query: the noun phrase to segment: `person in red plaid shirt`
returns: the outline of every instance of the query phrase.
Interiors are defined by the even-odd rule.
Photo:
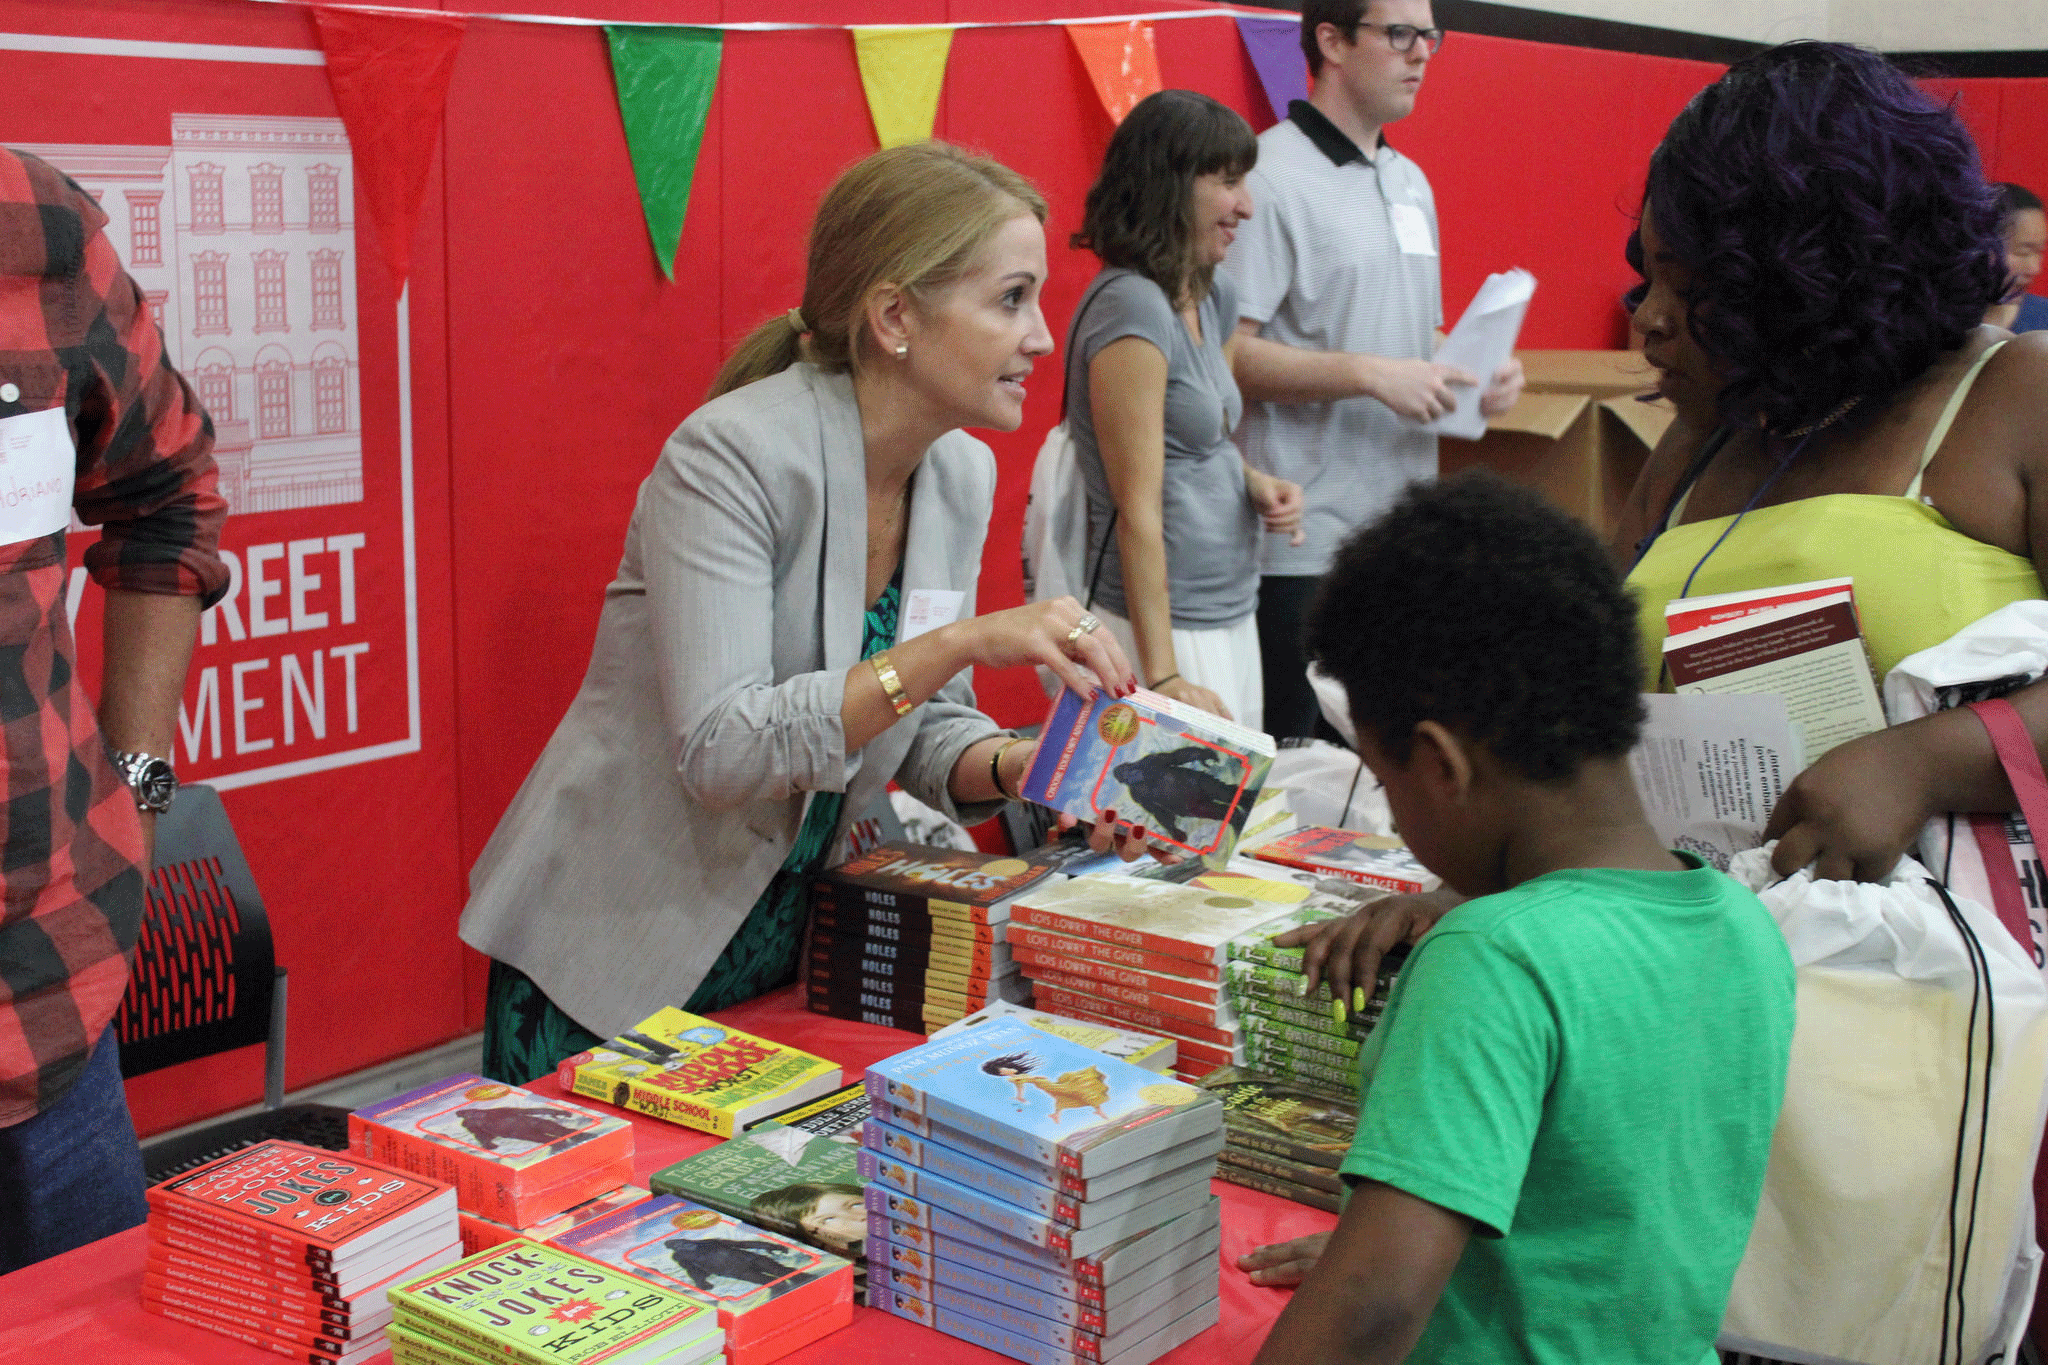
[[[110,1021],[123,993],[140,918],[154,819],[176,785],[167,763],[200,611],[225,593],[229,576],[216,547],[226,507],[217,489],[212,425],[188,385],[166,361],[158,323],[101,230],[108,219],[88,193],[39,159],[0,147],[0,726],[5,742],[0,814],[0,1273],[143,1221],[141,1154],[125,1103]],[[65,530],[73,513],[103,531],[83,562],[105,591],[103,676],[97,718],[75,675],[75,647],[65,607]]]

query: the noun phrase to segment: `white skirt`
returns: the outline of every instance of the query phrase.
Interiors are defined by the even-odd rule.
[[[1171,629],[1171,642],[1181,678],[1216,693],[1237,723],[1263,732],[1263,676],[1255,613],[1230,626],[1199,629]],[[1097,605],[1090,609],[1115,636],[1135,668],[1138,655],[1129,621]],[[1139,676],[1141,686],[1151,680]]]

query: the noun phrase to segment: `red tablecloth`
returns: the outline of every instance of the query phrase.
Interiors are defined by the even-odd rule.
[[[279,1356],[143,1311],[139,1299],[145,1232],[138,1227],[0,1279],[0,1361],[40,1365],[169,1365],[174,1362],[202,1362],[206,1365],[263,1365]],[[1235,1257],[1260,1244],[1329,1229],[1335,1221],[1327,1214],[1222,1182],[1213,1183],[1223,1200],[1220,1323],[1162,1358],[1171,1365],[1227,1365],[1252,1359],[1288,1294],[1252,1286],[1233,1264]],[[851,1082],[872,1062],[916,1044],[913,1034],[815,1015],[800,1008],[795,992],[784,992],[723,1012],[717,1017],[739,1027],[840,1062]],[[999,1365],[1006,1358],[879,1311],[859,1308],[850,1327],[785,1358],[792,1365],[913,1365],[917,1362]],[[710,1136],[633,1114],[637,1176],[643,1184],[656,1170],[711,1144]]]

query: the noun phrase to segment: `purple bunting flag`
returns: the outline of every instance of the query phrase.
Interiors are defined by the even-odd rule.
[[[1274,18],[1237,16],[1236,21],[1241,39],[1259,77],[1275,121],[1286,118],[1289,101],[1308,97],[1307,65],[1300,44],[1300,22],[1298,18]]]

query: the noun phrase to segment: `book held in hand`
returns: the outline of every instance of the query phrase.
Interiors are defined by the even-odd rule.
[[[1145,830],[1148,835],[1218,865],[1229,857],[1277,752],[1271,737],[1141,688],[1124,699],[1099,692],[1092,703],[1065,689],[1052,702],[1033,761],[1020,784],[1020,796],[1093,824],[1111,813],[1120,828]]]
[[[728,1138],[750,1122],[839,1088],[843,1076],[837,1064],[675,1008],[665,1008],[599,1047],[564,1059],[556,1069],[561,1089]]]
[[[1807,765],[1836,746],[1884,727],[1886,722],[1853,601],[1853,591],[1846,580],[1825,580],[1748,592],[1675,600],[1666,606],[1667,635],[1661,650],[1673,690],[1682,695],[1697,693],[1775,694],[1783,697]],[[1711,623],[1679,627],[1704,620]]]

